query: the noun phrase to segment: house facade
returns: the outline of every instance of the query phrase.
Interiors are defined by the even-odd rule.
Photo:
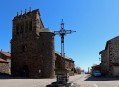
[[[101,56],[101,64],[100,64],[102,67],[102,71],[104,75],[115,76],[119,76],[119,36],[116,37],[108,41],[107,42],[104,50],[99,53]]]
[[[2,50],[0,52],[0,73],[3,74],[11,74],[10,70],[11,68],[11,54],[8,52],[6,52]]]
[[[61,57],[61,54],[59,52],[55,52],[56,59],[55,64],[55,69],[61,69],[63,67],[60,65],[64,65],[64,68],[68,70],[69,77],[70,76],[71,76],[75,74],[76,73],[74,61],[70,58],[65,56],[66,57]],[[64,63],[62,61],[63,59]]]

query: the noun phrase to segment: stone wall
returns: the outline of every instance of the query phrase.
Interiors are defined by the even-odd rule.
[[[110,51],[111,61],[109,62],[114,63],[119,63],[119,37],[117,37],[112,39],[111,40],[110,47]]]
[[[9,74],[9,64],[4,62],[0,62],[0,73],[7,74]]]
[[[46,29],[44,29],[44,25],[43,25],[41,20],[40,18],[40,14],[39,10],[33,10],[33,11],[14,17],[13,22],[13,31],[11,43],[11,71],[12,75],[19,76],[23,76],[33,78],[39,78],[43,77],[50,78],[54,77],[55,58],[54,49],[54,34]]]
[[[62,69],[63,68],[62,65],[64,65],[64,68],[68,70],[69,70],[69,74],[70,76],[74,75],[75,69],[75,65],[73,60],[72,59],[68,59],[66,58],[60,59],[62,58],[60,54],[56,53],[55,52],[56,58],[55,65],[56,63],[55,68],[58,69]],[[61,61],[64,60],[64,62]]]
[[[41,52],[43,60],[42,68],[43,70],[42,69],[43,72],[42,73],[43,77],[50,78],[51,78],[55,77],[55,73],[54,68],[55,70],[55,59],[56,61],[55,57],[54,42],[54,33],[50,32],[41,32],[40,34],[39,43],[41,43],[41,48],[38,49],[41,49],[42,52]]]
[[[26,12],[23,14],[15,16],[13,20],[13,27],[12,31],[13,31],[12,35],[11,46],[11,71],[12,75],[19,76],[23,76],[33,78],[51,78],[55,77],[55,68],[59,68],[62,62],[60,59],[58,60],[55,55],[54,44],[54,33],[52,32],[48,29],[44,28],[44,26],[40,17],[40,13],[38,9],[37,10],[29,11],[31,12]],[[70,75],[73,75],[74,69],[74,61],[70,60],[71,59],[66,59],[64,58],[65,61],[63,65],[64,67],[69,69],[70,71]]]
[[[2,63],[0,64],[4,66],[1,68],[5,68],[5,70],[7,74],[11,74],[11,58],[9,57],[11,57],[9,52],[6,52],[1,50],[0,53],[0,58],[1,58],[7,62],[8,63]],[[0,70],[0,72],[1,72],[1,71]]]
[[[111,76],[113,76],[115,72],[114,71],[114,67],[116,64],[116,67],[119,66],[119,36],[116,37],[108,41],[107,42],[105,49],[105,50],[102,51],[101,56],[101,64],[104,70],[102,71],[105,72],[105,74],[107,74]]]

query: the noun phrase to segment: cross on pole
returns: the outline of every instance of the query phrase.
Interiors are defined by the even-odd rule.
[[[64,36],[68,34],[72,34],[70,33],[75,32],[77,31],[67,30],[64,29],[64,25],[63,18],[61,24],[61,29],[58,31],[54,31],[55,36],[56,35],[60,35],[61,39],[61,56],[64,57],[65,57],[64,46]]]
[[[75,32],[77,31],[67,30],[64,29],[64,25],[63,18],[61,24],[61,29],[58,31],[54,31],[55,36],[56,35],[59,35],[61,38],[61,55],[62,59],[61,57],[62,64],[61,62],[60,67],[63,69],[61,70],[60,68],[60,74],[57,73],[57,82],[61,80],[62,79],[59,79],[61,73],[62,73],[62,77],[66,76],[65,77],[66,83],[68,81],[67,70],[65,67],[64,61],[65,63],[64,59],[65,55],[64,50],[64,36],[68,34],[72,34],[70,33]]]

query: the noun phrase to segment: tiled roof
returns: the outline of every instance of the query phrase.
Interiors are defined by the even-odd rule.
[[[41,32],[50,32],[52,31],[48,28],[43,28]]]
[[[116,40],[117,42],[117,40],[119,37],[119,36],[117,36],[111,39],[106,42],[105,51],[107,49],[108,45],[111,41]]]
[[[71,61],[75,61],[73,59],[66,56],[64,58]],[[55,53],[56,54],[60,56],[61,56],[61,53],[57,52],[56,50]]]
[[[8,52],[0,51],[0,53],[1,53],[8,57],[11,57],[11,54]]]
[[[0,57],[0,62],[5,63],[9,63],[7,61],[1,58]]]

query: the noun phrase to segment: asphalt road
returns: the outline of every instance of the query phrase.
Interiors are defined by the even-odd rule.
[[[119,87],[119,78],[115,78],[103,77],[92,77],[88,74],[83,74],[79,75],[72,76],[69,78],[69,82],[71,82],[73,86],[74,87]],[[56,79],[27,79],[13,78],[5,76],[0,76],[0,87],[46,87],[46,85],[50,84],[52,82],[56,81]]]
[[[119,78],[103,77],[93,77],[88,74],[82,74],[81,77],[73,82],[74,85],[80,85],[80,87],[119,87]]]

